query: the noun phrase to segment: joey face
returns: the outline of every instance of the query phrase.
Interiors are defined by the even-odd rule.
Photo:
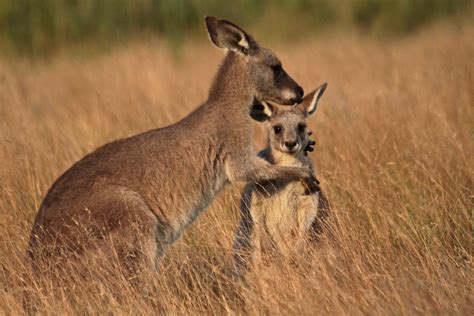
[[[206,25],[210,39],[217,47],[231,51],[238,56],[243,66],[242,72],[247,76],[247,83],[248,87],[254,94],[255,98],[261,101],[274,102],[283,105],[292,105],[301,102],[304,94],[303,90],[284,70],[280,61],[270,50],[260,47],[255,40],[238,26],[228,21],[218,19],[214,17],[206,17]]]
[[[296,107],[288,111],[279,111],[268,120],[268,129],[270,145],[273,150],[275,150],[290,154],[295,154],[302,150],[308,145],[309,138],[305,113]]]
[[[328,84],[325,83],[318,88],[307,95],[299,105],[290,108],[286,107],[279,107],[273,104],[265,102],[256,103],[251,109],[250,116],[255,120],[263,122],[267,122],[267,127],[269,142],[271,149],[293,155],[305,149],[309,141],[309,131],[307,125],[307,118],[316,111],[318,103]]]

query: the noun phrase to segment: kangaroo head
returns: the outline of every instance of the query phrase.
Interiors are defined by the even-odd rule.
[[[271,149],[293,155],[299,152],[305,148],[309,142],[309,138],[307,126],[307,118],[316,111],[317,105],[327,86],[327,83],[325,83],[304,97],[302,102],[297,106],[290,108],[285,108],[266,102],[262,102],[258,105],[254,105],[251,110],[251,117],[258,121],[266,121],[270,145]]]
[[[243,67],[242,71],[247,76],[246,83],[249,87],[257,100],[262,101],[269,101],[285,105],[291,105],[301,102],[304,92],[302,88],[285,72],[279,59],[270,50],[260,47],[254,39],[239,27],[233,23],[208,16],[205,20],[208,33],[211,40],[218,48],[225,49],[236,55],[239,60],[239,64]]]

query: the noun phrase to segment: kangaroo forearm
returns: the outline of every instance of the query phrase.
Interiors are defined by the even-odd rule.
[[[279,179],[284,180],[290,182],[306,178],[309,174],[304,169],[296,167],[274,166],[269,168],[270,170],[265,173],[255,173],[255,181],[262,180],[274,180]]]
[[[305,177],[309,176],[309,171],[303,168],[282,166],[277,166],[266,163],[267,164],[259,164],[259,165],[249,169],[244,175],[243,173],[241,180],[248,182],[255,182],[272,180],[277,179],[284,179],[288,181],[293,181],[305,178]]]

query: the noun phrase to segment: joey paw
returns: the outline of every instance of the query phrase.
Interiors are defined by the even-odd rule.
[[[317,192],[321,190],[320,187],[320,183],[318,179],[312,174],[307,178],[303,180],[303,184],[305,188],[305,192],[304,193],[305,195],[309,195]]]
[[[304,149],[304,152],[305,156],[308,155],[308,152],[313,152],[314,150],[315,144],[316,146],[316,141],[312,140],[311,141],[311,137],[308,142],[308,143]],[[308,133],[308,137],[309,137],[314,133],[311,131],[309,132]]]

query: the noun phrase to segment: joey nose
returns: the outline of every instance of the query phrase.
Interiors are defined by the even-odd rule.
[[[297,144],[297,142],[295,141],[285,141],[285,146],[290,150],[292,150]]]

